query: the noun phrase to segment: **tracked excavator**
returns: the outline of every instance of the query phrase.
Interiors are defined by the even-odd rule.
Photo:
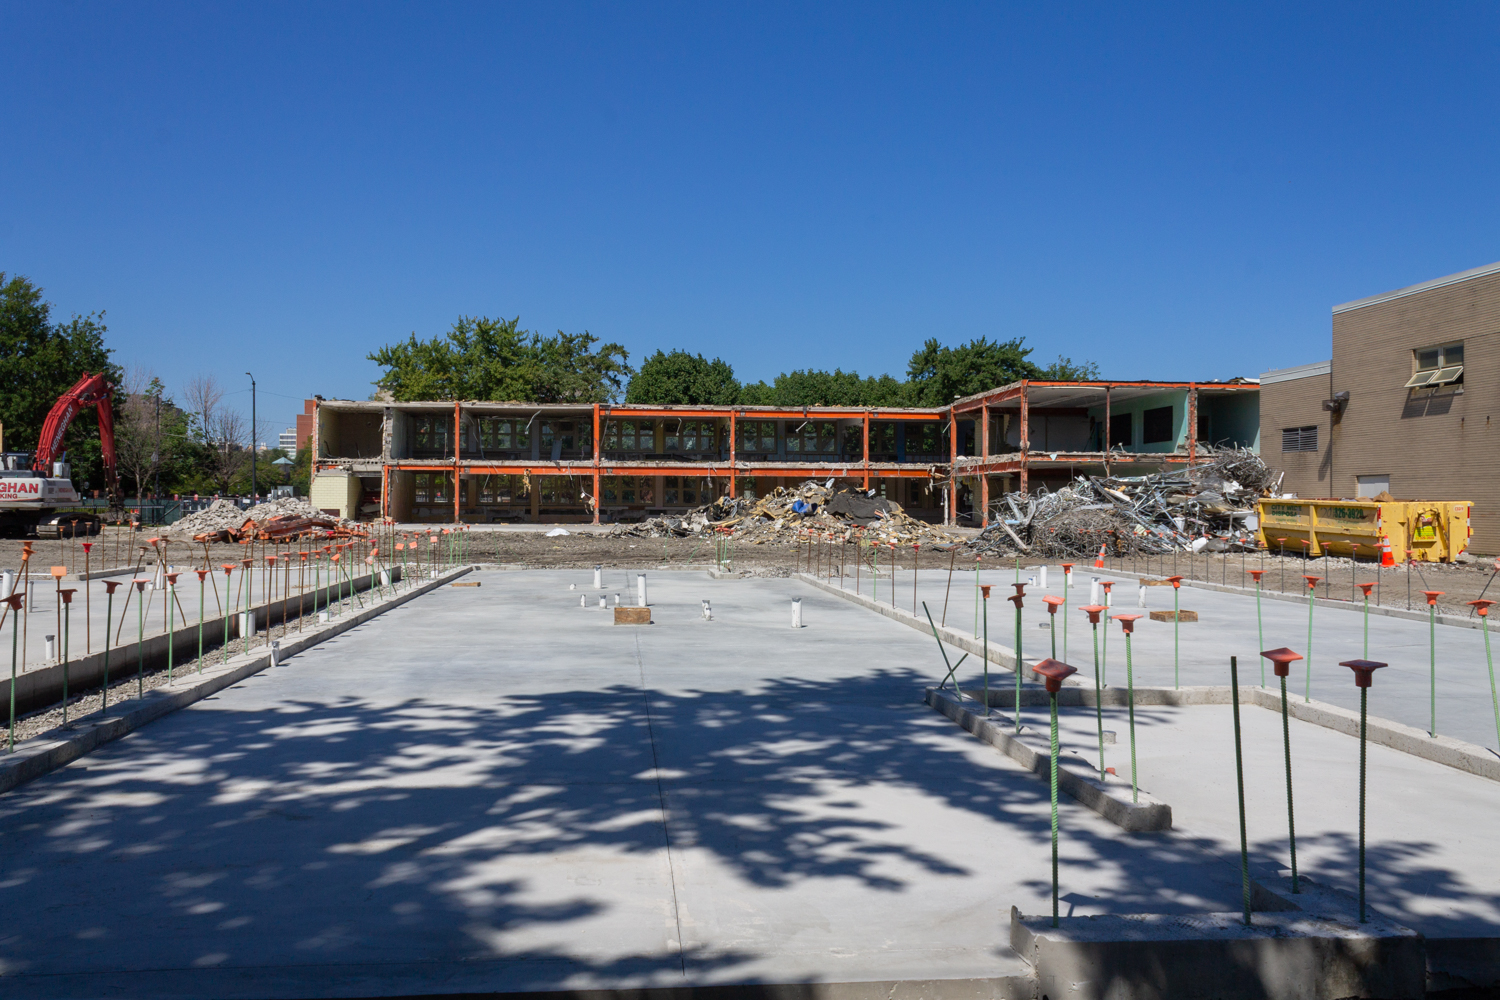
[[[96,515],[66,508],[78,506],[81,498],[72,481],[71,468],[61,447],[68,427],[79,412],[88,407],[96,408],[111,507],[120,507],[122,500],[118,483],[111,401],[114,389],[102,374],[86,374],[55,403],[47,417],[35,452],[0,452],[0,533],[13,536],[57,537],[98,533],[101,521]]]

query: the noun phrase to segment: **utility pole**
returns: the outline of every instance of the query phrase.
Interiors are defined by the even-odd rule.
[[[251,378],[252,390],[251,454],[251,499],[253,505],[256,492],[256,465],[257,461],[256,422],[256,384],[251,372],[246,372],[247,376]]]

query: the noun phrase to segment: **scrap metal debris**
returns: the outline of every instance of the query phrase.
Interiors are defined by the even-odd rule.
[[[714,502],[679,515],[660,515],[632,524],[622,524],[608,532],[609,537],[658,538],[700,536],[719,531],[749,544],[786,543],[797,541],[810,531],[836,535],[850,541],[856,537],[883,544],[921,544],[958,543],[960,539],[906,514],[899,504],[868,491],[836,490],[831,483],[806,482],[795,488],[780,487],[758,499],[720,497]]]
[[[1138,477],[1081,477],[1057,492],[1004,494],[991,511],[991,524],[969,543],[975,552],[994,555],[1018,552],[1041,557],[1097,555],[1102,545],[1109,554],[1255,549],[1254,517],[1256,500],[1275,491],[1284,474],[1273,471],[1249,449],[1227,449],[1216,452],[1208,462],[1179,470]]]

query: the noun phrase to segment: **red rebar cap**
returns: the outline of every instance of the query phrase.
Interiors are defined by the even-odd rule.
[[[1114,620],[1120,622],[1123,631],[1128,634],[1133,633],[1134,623],[1144,616],[1137,614],[1119,614],[1113,616]]]
[[[232,563],[221,564],[221,567],[226,574],[226,576],[230,575],[235,567]]]
[[[10,609],[18,612],[22,609],[22,605],[24,601],[24,592],[18,592],[5,597],[4,601],[10,605]]]
[[[58,594],[65,605],[71,604],[72,595],[76,593],[76,589],[63,589],[58,591]]]
[[[1249,573],[1252,577],[1254,582],[1259,583],[1266,570],[1248,570]]]
[[[164,574],[168,584],[175,587],[176,580],[180,573],[181,572],[172,572],[170,573]]]
[[[980,588],[982,593],[983,599],[988,600],[990,596],[990,592],[992,585],[981,585]]]
[[[1051,595],[1043,596],[1044,601],[1048,606],[1049,614],[1055,615],[1059,607],[1065,603],[1064,598]]]
[[[1465,603],[1474,607],[1481,617],[1487,616],[1488,607],[1498,602],[1492,600],[1484,599],[1479,599]]]
[[[81,543],[80,543],[85,552],[88,553],[90,552],[93,544],[93,542],[86,541]]]
[[[1310,588],[1315,588],[1316,584],[1323,578],[1313,575],[1303,575],[1303,579],[1307,581]]]
[[[1372,676],[1374,670],[1388,666],[1386,663],[1360,659],[1356,659],[1348,661],[1341,661],[1339,664],[1350,668],[1355,672],[1355,680],[1357,688],[1368,688],[1372,686]]]
[[[1304,658],[1286,646],[1275,649],[1261,652],[1260,656],[1272,660],[1276,676],[1284,677],[1289,675],[1290,663]]]
[[[1087,605],[1078,609],[1088,614],[1090,623],[1097,625],[1100,621],[1100,615],[1108,610],[1107,606],[1099,605]]]
[[[1011,584],[1015,589],[1018,596],[1024,596],[1027,583],[1018,582]]]
[[[1023,596],[1020,592],[1007,598],[1011,602],[1019,609],[1023,608]]]
[[[1444,596],[1445,592],[1433,591],[1421,591],[1427,598],[1427,603],[1431,606],[1435,606],[1437,597]]]
[[[1044,677],[1047,692],[1054,694],[1060,690],[1064,679],[1077,672],[1076,668],[1056,659],[1046,658],[1033,667],[1033,672]]]
[[[121,581],[105,581],[104,584],[107,595],[112,595],[116,589],[121,585]]]
[[[1065,573],[1068,573],[1073,567],[1076,563],[1069,563],[1065,562],[1060,564]]]
[[[1102,581],[1100,585],[1107,595],[1110,593],[1114,581]]]
[[[146,578],[136,578],[131,581],[136,587],[139,592],[143,592],[146,585],[151,581]]]
[[[1377,583],[1359,583],[1355,585],[1360,588],[1365,597],[1369,597],[1376,584]]]
[[[194,571],[197,575],[201,583],[205,582],[206,576],[209,571],[205,569],[195,569]]]
[[[1185,577],[1181,575],[1174,575],[1166,578],[1168,582],[1170,582],[1175,589],[1179,589],[1182,581]]]

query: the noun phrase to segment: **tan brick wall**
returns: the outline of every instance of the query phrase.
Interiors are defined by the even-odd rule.
[[[1333,314],[1333,384],[1335,391],[1349,391],[1351,400],[1334,433],[1333,485],[1336,495],[1355,496],[1358,475],[1389,474],[1392,494],[1399,499],[1473,501],[1473,552],[1488,554],[1500,553],[1500,386],[1500,274],[1492,274]],[[1458,340],[1464,341],[1465,371],[1461,387],[1435,390],[1409,390],[1402,388],[1413,372],[1413,350]]]
[[[1319,375],[1262,385],[1260,393],[1261,456],[1270,467],[1286,472],[1280,490],[1306,498],[1324,498],[1330,495],[1329,463],[1330,433],[1330,414],[1322,409],[1322,402],[1329,397],[1329,375]],[[1318,426],[1318,450],[1314,452],[1282,452],[1282,430],[1287,427]]]

